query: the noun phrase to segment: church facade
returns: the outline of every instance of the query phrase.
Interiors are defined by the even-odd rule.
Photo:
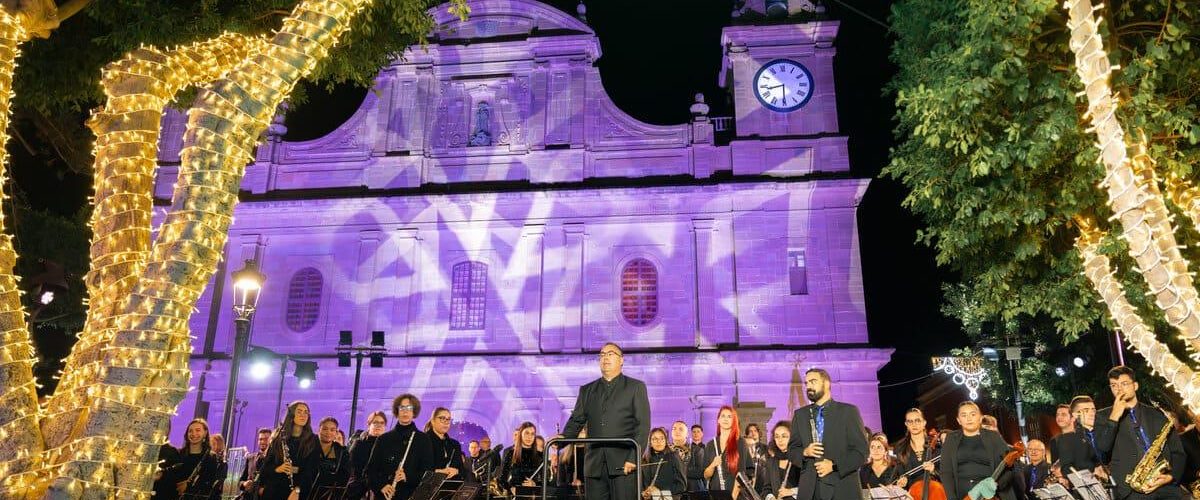
[[[434,8],[438,27],[427,48],[412,47],[403,58],[383,69],[358,111],[334,132],[313,141],[285,142],[274,128],[247,170],[224,261],[193,315],[192,391],[180,407],[174,430],[198,415],[220,428],[234,336],[230,271],[255,258],[268,278],[254,318],[250,343],[282,354],[263,381],[249,376],[245,360],[237,394],[234,446],[251,444],[255,428],[277,424],[276,401],[307,400],[316,419],[331,414],[348,430],[355,368],[339,367],[335,351],[341,331],[351,331],[355,345],[381,330],[388,353],[381,368],[363,367],[356,429],[373,409],[390,410],[390,398],[409,391],[422,399],[421,425],[437,405],[450,408],[461,435],[487,434],[507,445],[520,422],[533,421],[546,436],[566,422],[579,386],[599,376],[596,354],[606,341],[623,347],[626,373],[647,382],[655,427],[677,420],[703,425],[710,436],[721,405],[738,406],[743,422],[774,423],[805,403],[802,380],[807,367],[826,368],[835,380],[835,398],[859,405],[868,426],[879,427],[877,370],[890,359],[890,350],[869,347],[855,213],[869,181],[850,177],[846,137],[838,133],[832,65],[836,21],[731,26],[723,32],[725,63],[718,77],[733,97],[735,117],[711,117],[699,102],[689,123],[667,126],[643,124],[616,107],[605,92],[595,62],[600,56],[599,42],[585,22],[532,0],[476,0],[465,22]],[[166,115],[155,196],[168,199],[177,169],[183,117]],[[302,390],[292,376],[295,360],[317,362],[315,382]]]

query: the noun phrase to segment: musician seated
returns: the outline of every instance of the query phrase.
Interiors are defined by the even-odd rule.
[[[530,422],[523,422],[518,430],[518,441],[514,446],[505,452],[500,480],[501,486],[507,491],[515,495],[517,494],[516,486],[525,486],[529,487],[540,486],[540,482],[543,463],[543,455],[535,448],[536,432],[536,426]]]
[[[868,489],[895,484],[900,477],[895,459],[889,453],[890,447],[885,435],[878,433],[870,437],[868,448],[869,452],[867,463],[860,467],[860,480],[863,488]]]
[[[1035,499],[1034,490],[1045,487],[1048,479],[1053,480],[1049,464],[1046,459],[1046,446],[1040,439],[1030,439],[1026,446],[1026,453],[1029,463],[1025,464],[1018,464],[1015,468],[1016,475],[1015,479],[1017,483],[1015,492],[1018,499]]]
[[[801,468],[791,463],[787,456],[788,447],[791,437],[790,422],[782,419],[774,427],[772,431],[772,440],[768,447],[767,458],[758,476],[756,483],[757,489],[761,497],[765,499],[791,500],[795,498],[801,474]]]

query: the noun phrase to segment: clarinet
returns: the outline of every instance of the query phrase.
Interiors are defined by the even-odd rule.
[[[287,437],[283,435],[284,425],[281,424],[279,428],[279,435],[284,464],[290,467],[291,463],[290,451],[287,445]],[[289,490],[293,491],[297,490],[294,481],[293,475],[290,471],[287,475],[289,482]]]

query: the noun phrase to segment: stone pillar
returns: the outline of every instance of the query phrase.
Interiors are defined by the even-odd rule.
[[[368,327],[369,321],[368,317],[370,304],[374,298],[373,292],[376,273],[376,258],[380,245],[380,230],[367,230],[359,232],[359,248],[357,256],[354,283],[355,307],[351,329],[359,336],[363,336],[363,332],[369,331]]]
[[[403,354],[407,352],[408,333],[416,320],[420,297],[415,296],[419,291],[419,245],[418,230],[414,228],[400,229],[395,235],[397,257],[396,266],[396,284],[392,308],[391,322],[392,328],[387,333],[388,338],[386,344],[391,354]]]
[[[583,347],[583,342],[585,287],[584,264],[585,254],[584,250],[586,237],[584,224],[580,223],[564,224],[563,265],[563,272],[556,304],[564,310],[561,321],[563,352],[581,352]]]
[[[524,304],[525,324],[528,332],[538,343],[541,352],[558,352],[562,350],[562,337],[546,330],[543,323],[544,314],[543,299],[544,278],[543,273],[545,257],[545,227],[541,225],[526,225],[522,234],[526,257],[524,290],[522,296],[522,300]]]

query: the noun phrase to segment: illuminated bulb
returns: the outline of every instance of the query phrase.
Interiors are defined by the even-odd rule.
[[[39,300],[42,305],[49,305],[55,298],[55,293],[51,290],[47,290],[42,293]]]
[[[261,361],[255,361],[251,366],[251,376],[256,379],[261,380],[266,378],[270,373],[270,367],[268,363]]]

